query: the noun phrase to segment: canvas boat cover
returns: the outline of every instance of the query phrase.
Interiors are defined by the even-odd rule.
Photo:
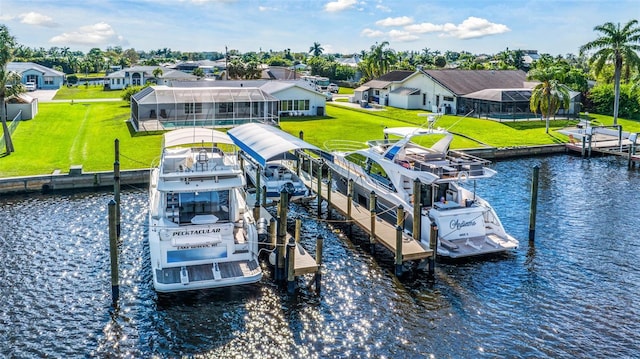
[[[221,143],[234,145],[234,143],[228,135],[222,132],[210,129],[194,127],[192,128],[187,128],[171,131],[164,134],[162,148],[166,148],[183,145],[205,143]]]
[[[227,133],[238,147],[256,161],[260,165],[264,168],[268,161],[285,159],[290,151],[302,149],[321,151],[319,148],[281,130],[275,127],[268,125],[256,123],[248,123],[230,129]]]

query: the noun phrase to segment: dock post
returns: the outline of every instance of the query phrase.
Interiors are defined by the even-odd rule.
[[[432,255],[429,259],[429,275],[433,278],[435,271],[435,267],[437,251],[437,246],[438,228],[436,222],[431,222],[430,231],[430,247],[432,251]]]
[[[332,169],[328,168],[328,175],[327,194],[327,219],[331,219],[331,201],[332,183],[332,177],[331,170]]]
[[[287,244],[287,251],[286,255],[287,259],[287,286],[289,294],[294,294],[296,286],[295,277],[295,255],[296,243],[290,240]]]
[[[533,168],[532,182],[531,187],[531,202],[530,207],[529,230],[529,241],[533,243],[535,236],[535,229],[537,206],[538,186],[539,170],[539,166],[535,165]]]
[[[396,240],[395,263],[395,272],[396,276],[401,276],[402,274],[402,265],[403,261],[402,254],[402,228],[399,224],[396,227]]]
[[[323,240],[322,236],[318,235],[316,239],[316,255],[315,259],[316,259],[317,270],[315,276],[315,289],[317,294],[319,294],[321,290],[321,281],[322,273],[321,275],[322,260],[323,244]]]
[[[318,218],[320,218],[322,214],[322,198],[321,194],[322,178],[322,174],[323,162],[324,161],[320,160],[318,165],[317,180],[317,212]]]
[[[370,246],[370,252],[373,254],[375,251],[376,236],[375,235],[376,230],[375,227],[376,227],[377,197],[373,189],[370,193],[369,203],[370,217],[370,236],[369,240]]]
[[[108,204],[109,240],[111,273],[112,305],[116,306],[119,298],[119,282],[118,259],[116,213],[116,201],[112,199]]]
[[[593,138],[591,134],[587,136],[589,137],[588,151],[588,158],[591,158],[592,148],[592,142]]]
[[[270,234],[270,240],[272,248],[275,250],[276,248],[277,234],[277,230],[276,219],[272,217],[270,220],[269,228]]]
[[[261,198],[261,183],[260,185],[261,179],[261,170],[260,165],[257,165],[256,168],[256,181],[255,186],[256,190],[255,199],[255,203],[259,203]]]
[[[414,179],[413,188],[413,237],[417,242],[421,241],[421,183],[418,178]]]
[[[300,241],[301,222],[301,219],[297,218],[295,221],[295,231],[294,233],[295,243],[299,243]]]
[[[121,230],[121,223],[120,218],[121,214],[120,207],[120,166],[119,159],[120,161],[119,139],[115,139],[114,143],[115,147],[114,175],[114,197],[116,205],[116,233],[118,238],[120,238]]]
[[[287,221],[288,201],[288,194],[283,190],[280,194],[280,207],[279,220],[277,248],[277,272],[276,280],[281,282],[284,278],[284,276],[286,248],[285,249],[287,232],[286,225]]]
[[[241,155],[239,151],[238,154],[238,158],[240,166],[240,168],[244,175],[244,169],[245,171],[244,164],[244,159],[242,155]]]
[[[585,158],[586,152],[586,136],[584,136],[582,137],[581,150],[581,157],[584,158]]]
[[[353,187],[353,179],[349,179],[348,183],[347,196],[347,219],[349,227],[349,235],[351,238],[352,230],[352,225],[351,221],[352,207]]]
[[[257,222],[260,217],[260,206],[258,202],[256,201],[254,205],[253,212],[253,217],[255,222],[257,223]]]
[[[396,225],[404,229],[404,207],[403,205],[399,205],[397,208],[397,214],[396,212],[397,218]]]

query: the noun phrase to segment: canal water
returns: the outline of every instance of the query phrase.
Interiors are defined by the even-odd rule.
[[[324,236],[324,267],[321,296],[316,296],[303,282],[294,297],[268,279],[269,269],[261,283],[252,286],[159,296],[153,289],[147,245],[146,189],[125,188],[122,197],[122,237],[119,245],[121,273],[120,304],[115,310],[111,305],[107,208],[111,193],[85,193],[0,197],[0,356],[9,358],[84,357],[137,358],[147,357],[276,358],[548,358],[640,357],[640,241],[639,236],[640,170],[627,170],[625,161],[613,158],[581,159],[570,155],[501,161],[492,166],[499,172],[495,178],[477,183],[477,191],[494,205],[506,229],[521,241],[521,247],[513,253],[497,257],[455,262],[438,262],[433,284],[421,273],[398,278],[393,275],[393,257],[380,247],[373,257],[355,229],[351,240],[346,237],[347,227],[313,220],[315,204],[306,207],[293,205],[289,225],[296,218],[303,218],[302,241],[313,251],[316,235]],[[540,166],[538,211],[535,243],[528,242],[531,176],[534,165]]]

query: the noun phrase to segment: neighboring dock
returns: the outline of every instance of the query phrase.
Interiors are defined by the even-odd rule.
[[[619,156],[628,159],[629,168],[635,167],[635,163],[640,163],[640,157],[636,152],[636,144],[638,133],[630,133],[622,131],[622,126],[618,125],[610,126],[591,126],[585,123],[581,123],[576,128],[566,129],[559,132],[569,136],[569,142],[565,145],[568,152],[580,153],[582,157],[590,157],[594,154]]]
[[[347,222],[354,223],[369,235],[371,245],[381,244],[395,255],[396,275],[402,274],[403,263],[410,261],[434,260],[434,250],[427,247],[403,231],[403,224],[401,219],[395,226],[377,216],[377,214],[352,201],[351,196],[345,195],[332,189],[330,176],[327,184],[322,182],[322,169],[319,161],[309,158],[309,172],[300,171],[300,176],[308,187],[315,192],[318,198],[318,216],[321,216],[321,203],[323,199],[327,203],[327,212],[334,209],[346,218]],[[404,218],[404,213],[398,213],[398,218]],[[316,176],[311,175],[315,166]],[[430,265],[430,273],[433,268],[433,261]],[[403,212],[401,207],[399,212]]]

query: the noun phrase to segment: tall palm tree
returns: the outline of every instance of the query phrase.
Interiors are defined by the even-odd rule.
[[[368,56],[371,60],[373,67],[373,73],[374,77],[378,77],[388,72],[392,66],[397,62],[397,57],[394,51],[390,49],[385,49],[385,47],[389,45],[389,41],[383,41],[382,43],[371,46],[371,51]]]
[[[614,125],[617,125],[620,91],[620,79],[623,65],[636,67],[640,70],[640,58],[637,53],[640,49],[640,28],[637,20],[631,20],[621,28],[620,23],[616,25],[610,22],[595,27],[594,30],[603,34],[600,37],[580,47],[580,53],[581,55],[590,50],[596,50],[589,60],[589,64],[594,66],[594,70],[597,76],[607,62],[612,62],[614,66],[614,83],[615,91],[613,115],[614,119]]]
[[[530,108],[535,114],[539,109],[546,122],[546,133],[549,134],[549,122],[551,115],[554,115],[562,107],[568,110],[570,99],[569,91],[566,86],[562,85],[558,80],[562,76],[564,71],[562,67],[555,66],[537,68],[530,70],[527,75],[527,79],[540,81],[540,83],[534,87],[531,94],[530,103]]]
[[[6,150],[6,154],[10,154],[14,149],[7,123],[7,116],[5,98],[6,96],[10,96],[20,91],[21,88],[19,75],[14,72],[7,71],[7,64],[12,60],[13,50],[16,44],[15,38],[11,36],[7,27],[3,23],[0,27],[0,117],[1,119]],[[7,85],[12,85],[8,87]]]
[[[316,42],[315,41],[311,47],[310,46],[309,53],[312,53],[315,57],[319,56],[323,53],[324,49],[321,45],[320,43]]]

